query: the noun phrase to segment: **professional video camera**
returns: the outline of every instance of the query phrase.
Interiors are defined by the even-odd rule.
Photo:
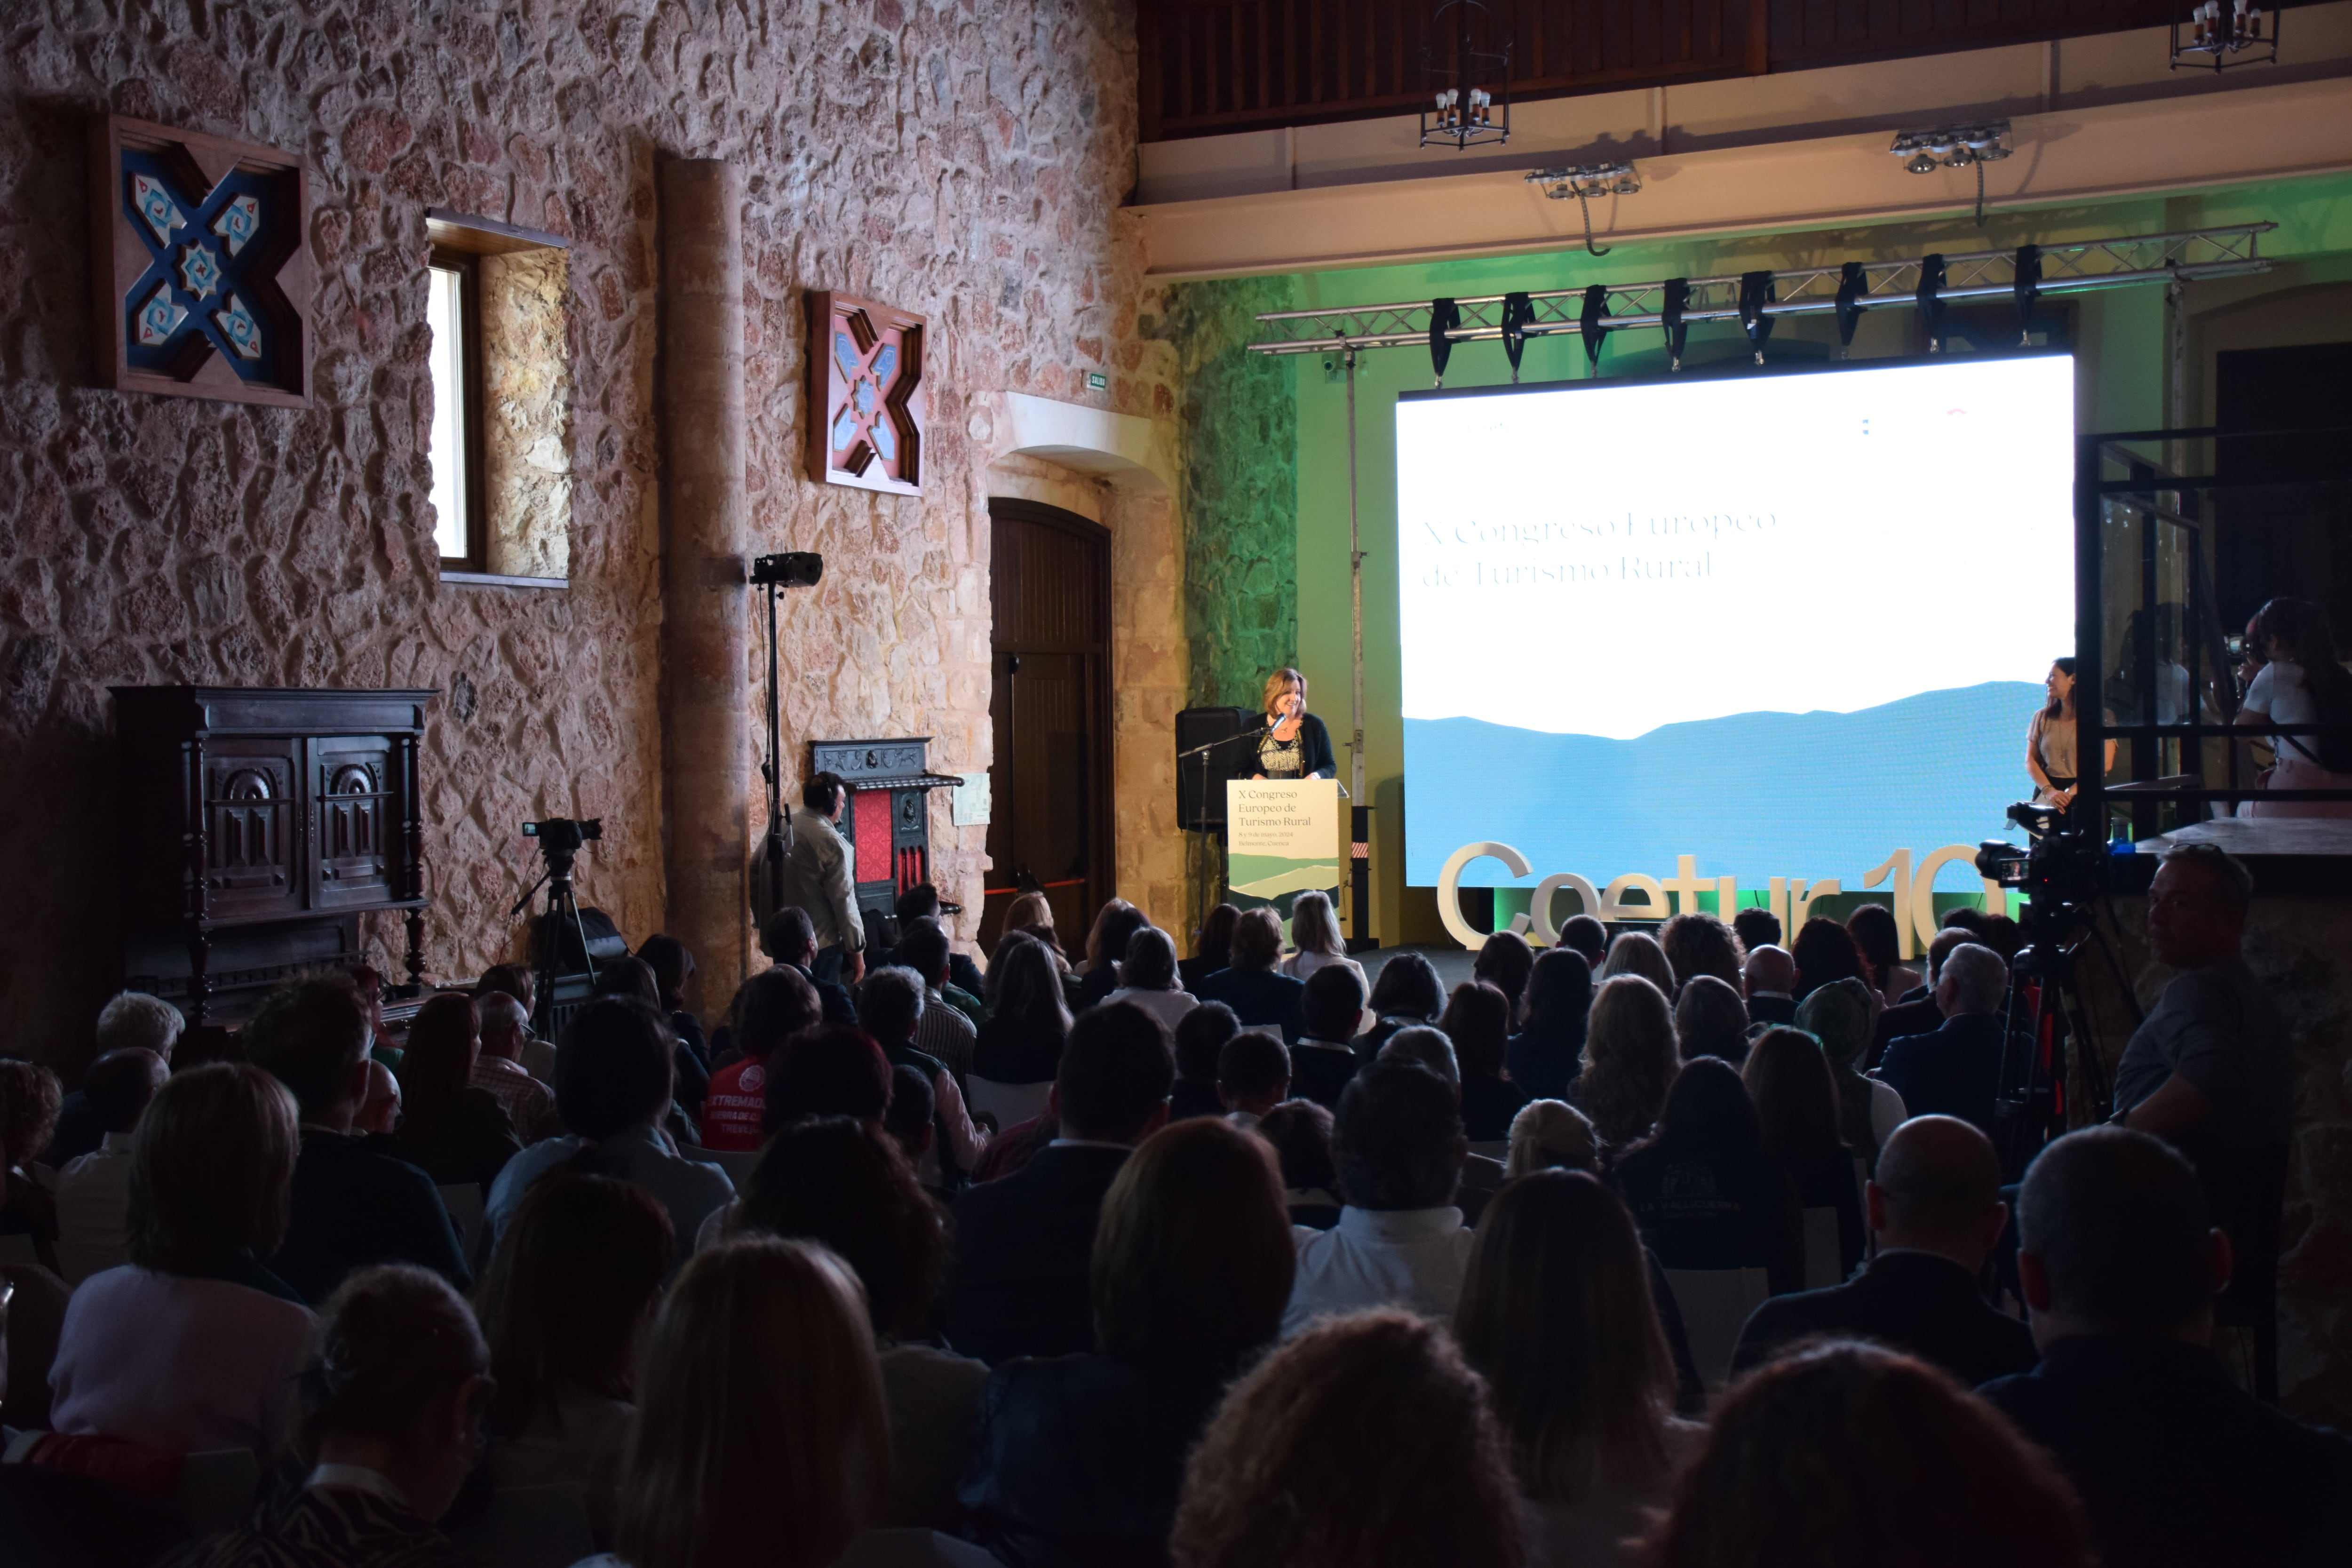
[[[2071,921],[2088,901],[2109,889],[2107,847],[2090,833],[2068,826],[2066,812],[2034,801],[2010,805],[2006,816],[2027,832],[2030,845],[2024,848],[1999,839],[1983,840],[1973,861],[1981,877],[2003,888],[2021,890],[2031,900],[2026,922],[2030,931],[2053,932],[2061,922]]]
[[[586,841],[601,840],[603,831],[601,819],[577,819],[554,818],[521,824],[522,835],[539,839],[543,854],[552,855],[558,852],[577,852]]]

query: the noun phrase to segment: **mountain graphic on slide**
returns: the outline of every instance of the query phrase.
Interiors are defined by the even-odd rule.
[[[1465,842],[1507,842],[1529,858],[1534,876],[1513,879],[1497,861],[1478,860],[1465,871],[1464,886],[1528,884],[1551,872],[1577,872],[1599,881],[1627,872],[1669,875],[1679,854],[1696,855],[1702,877],[1737,876],[1744,889],[1760,889],[1769,877],[1840,878],[1850,892],[1897,847],[1917,852],[2011,834],[2003,811],[2032,789],[2024,769],[2025,733],[2044,692],[2038,682],[2001,681],[1925,692],[1853,712],[1752,712],[1668,724],[1631,740],[1528,730],[1466,718],[1402,720],[1408,883],[1433,887],[1445,859]]]

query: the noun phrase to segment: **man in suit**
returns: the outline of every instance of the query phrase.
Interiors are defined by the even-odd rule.
[[[1280,918],[1272,908],[1261,907],[1244,911],[1236,922],[1231,944],[1229,967],[1203,979],[1194,993],[1202,1001],[1221,1001],[1232,1008],[1243,1027],[1267,1026],[1280,1028],[1286,1046],[1296,1043],[1301,1032],[1304,983],[1277,972],[1282,944]]]
[[[818,772],[804,783],[803,805],[791,811],[792,845],[784,864],[782,903],[803,910],[812,920],[816,947],[810,968],[827,980],[854,985],[864,975],[864,923],[856,904],[856,850],[836,826],[844,815],[849,792],[843,779],[830,772]]]
[[[1795,1005],[1791,992],[1797,974],[1792,954],[1777,945],[1767,944],[1749,949],[1742,969],[1742,989],[1754,1033],[1771,1026],[1794,1025]]]
[[[1940,979],[1943,963],[1956,948],[1975,940],[1965,929],[1948,925],[1938,931],[1929,946],[1926,961],[1926,984],[1904,994],[1902,998],[1883,1009],[1874,1030],[1867,1067],[1874,1069],[1881,1064],[1887,1045],[1895,1038],[1933,1032],[1945,1019],[1935,999],[1935,987]]]
[[[1969,1123],[1944,1115],[1906,1121],[1888,1139],[1865,1193],[1868,1222],[1877,1238],[1879,1253],[1853,1279],[1836,1287],[1773,1298],[1759,1307],[1745,1325],[1734,1355],[1735,1373],[1763,1363],[1786,1345],[1819,1335],[1868,1338],[1909,1352],[1948,1371],[1965,1385],[2032,1367],[2037,1356],[2026,1326],[1991,1308],[1978,1288],[1978,1277],[2007,1223],[1999,1159],[1989,1139]]]
[[[1876,1075],[1898,1092],[1910,1115],[1956,1115],[1991,1134],[2005,1026],[2000,1014],[2008,985],[2008,966],[1992,949],[1967,942],[1955,947],[1942,964],[1935,996],[1945,1021],[1932,1032],[1891,1040]]]
[[[2042,1359],[2034,1372],[1990,1382],[1980,1392],[2026,1435],[2051,1452],[2083,1500],[2102,1559],[2111,1568],[2169,1568],[2170,1564],[2340,1563],[2352,1534],[2352,1440],[2299,1425],[2237,1388],[2211,1350],[2216,1297],[2231,1274],[2231,1245],[2213,1222],[2195,1169],[2160,1139],[2123,1126],[2074,1131],[2045,1148],[2028,1170],[2021,1193],[2019,1275]]]
[[[993,1364],[1017,1355],[1059,1355],[1095,1349],[1090,1277],[1092,1250],[1102,1199],[1133,1148],[1166,1123],[1174,1068],[1166,1033],[1153,1016],[1130,1003],[1097,1006],[1080,1016],[1071,1027],[1047,1104],[1060,1134],[1013,1174],[963,1191],[953,1205],[955,1253],[946,1287],[948,1336],[955,1350]]]
[[[855,1026],[858,1021],[856,1005],[848,990],[835,979],[819,979],[814,971],[818,944],[814,924],[805,910],[788,906],[771,914],[761,931],[761,947],[775,963],[793,968],[811,983],[818,997],[822,1022]]]
[[[290,1219],[282,1244],[267,1266],[315,1307],[352,1271],[377,1263],[410,1263],[438,1272],[461,1292],[472,1282],[458,1237],[430,1175],[415,1166],[370,1148],[354,1132],[354,1121],[369,1089],[369,1008],[349,979],[339,976],[310,979],[271,995],[242,1032],[247,1058],[278,1079],[296,1100],[300,1120],[300,1148],[291,1184]]]

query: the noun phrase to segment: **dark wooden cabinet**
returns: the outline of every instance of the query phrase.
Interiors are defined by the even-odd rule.
[[[119,763],[124,984],[179,1002],[193,1024],[237,1022],[269,988],[305,970],[358,962],[360,914],[404,911],[410,983],[421,978],[424,897],[418,753],[429,691],[176,687],[115,687]]]

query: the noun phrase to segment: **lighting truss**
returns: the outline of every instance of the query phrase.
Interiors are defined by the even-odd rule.
[[[1353,307],[1261,313],[1267,335],[1248,346],[1252,353],[1288,355],[1582,333],[1594,354],[1605,334],[1637,328],[1663,328],[1677,359],[1682,331],[1698,321],[1739,321],[1759,340],[1758,326],[1780,317],[1834,314],[1847,341],[1862,310],[1882,307],[1918,308],[1934,319],[1947,301],[2004,297],[2033,298],[2157,282],[2186,281],[2267,272],[2273,264],[2258,253],[2258,237],[2277,226],[2264,222],[2223,227],[1788,270]]]

